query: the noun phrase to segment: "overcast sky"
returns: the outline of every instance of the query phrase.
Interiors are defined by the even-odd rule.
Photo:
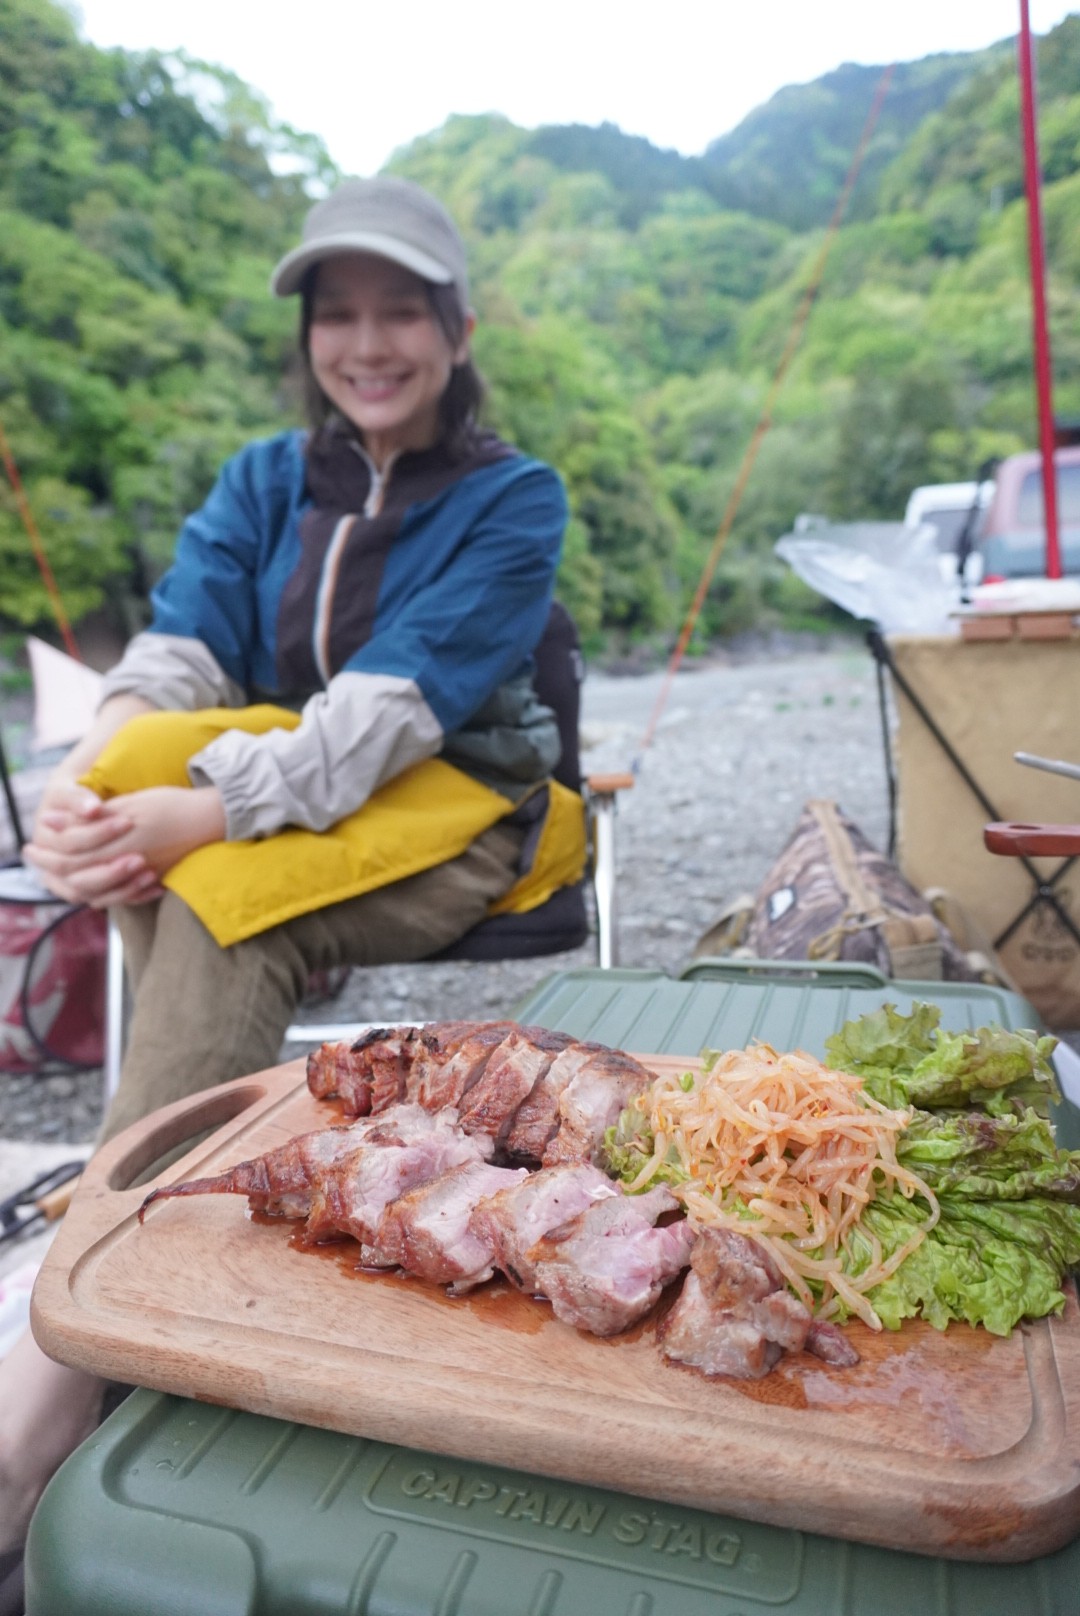
[[[501,112],[519,124],[610,121],[661,146],[696,154],[784,84],[810,81],[845,61],[874,64],[984,46],[1019,30],[1020,0],[904,0],[898,7],[867,0],[739,0],[667,0],[648,8],[619,0],[409,0],[372,5],[363,0],[319,0],[318,5],[257,6],[250,0],[75,0],[70,6],[88,40],[102,47],[177,49],[228,67],[266,96],[280,119],[321,136],[343,171],[367,175],[380,169],[395,148],[441,125],[451,113]],[[1078,7],[1055,0],[1030,0],[1032,28],[1042,33]]]

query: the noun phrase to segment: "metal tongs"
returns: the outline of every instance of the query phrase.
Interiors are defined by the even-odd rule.
[[[32,1228],[55,1219],[63,1214],[70,1202],[74,1187],[73,1181],[82,1173],[85,1163],[80,1159],[64,1163],[44,1174],[0,1203],[0,1244],[13,1240]]]

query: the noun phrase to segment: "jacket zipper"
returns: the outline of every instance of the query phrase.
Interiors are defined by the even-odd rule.
[[[313,657],[324,686],[330,682],[330,635],[334,600],[342,557],[350,535],[360,516],[349,514],[340,519],[335,529],[322,566],[316,598],[312,638]],[[351,446],[367,465],[370,476],[370,485],[362,513],[364,519],[371,520],[381,512],[389,479],[397,456],[391,454],[381,471],[359,443],[354,442]]]

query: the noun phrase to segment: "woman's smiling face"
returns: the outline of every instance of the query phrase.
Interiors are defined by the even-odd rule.
[[[345,254],[324,260],[316,269],[308,340],[311,369],[320,388],[335,408],[358,428],[367,451],[380,467],[399,450],[429,448],[439,436],[439,404],[455,365],[466,360],[473,321],[470,314],[461,342],[455,350],[434,313],[422,278],[389,260],[368,254]]]

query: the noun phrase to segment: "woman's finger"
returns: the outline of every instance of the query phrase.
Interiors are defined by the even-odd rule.
[[[95,818],[107,809],[106,803],[88,788],[66,780],[47,786],[41,805],[42,811],[58,810],[82,819]]]
[[[26,843],[22,850],[22,857],[25,863],[31,866],[46,880],[66,880],[81,867],[79,862],[71,859],[47,845],[40,843]]]
[[[81,900],[96,908],[111,908],[117,906],[135,906],[153,901],[164,895],[164,889],[153,872],[143,874],[131,881],[125,882],[111,889],[99,892],[94,897]]]
[[[130,854],[119,858],[105,860],[71,869],[63,869],[53,872],[74,894],[77,901],[100,904],[115,892],[127,889],[151,873],[141,855]]]
[[[117,866],[127,860],[124,873],[133,875],[148,867],[147,859],[137,850],[123,845],[118,845],[113,839],[100,848],[90,848],[80,852],[72,851],[65,841],[59,847],[40,840],[25,844],[22,853],[23,859],[34,867],[66,880],[76,880],[85,872],[90,872],[106,864]]]
[[[132,831],[132,821],[125,816],[108,814],[91,819],[78,819],[57,811],[48,811],[40,815],[35,830],[35,844],[48,846],[58,852],[69,855],[80,855],[97,852]]]
[[[110,900],[109,907],[113,902],[134,905],[143,904],[158,900],[164,896],[166,889],[156,877],[152,881],[136,883],[133,889],[127,895]]]

